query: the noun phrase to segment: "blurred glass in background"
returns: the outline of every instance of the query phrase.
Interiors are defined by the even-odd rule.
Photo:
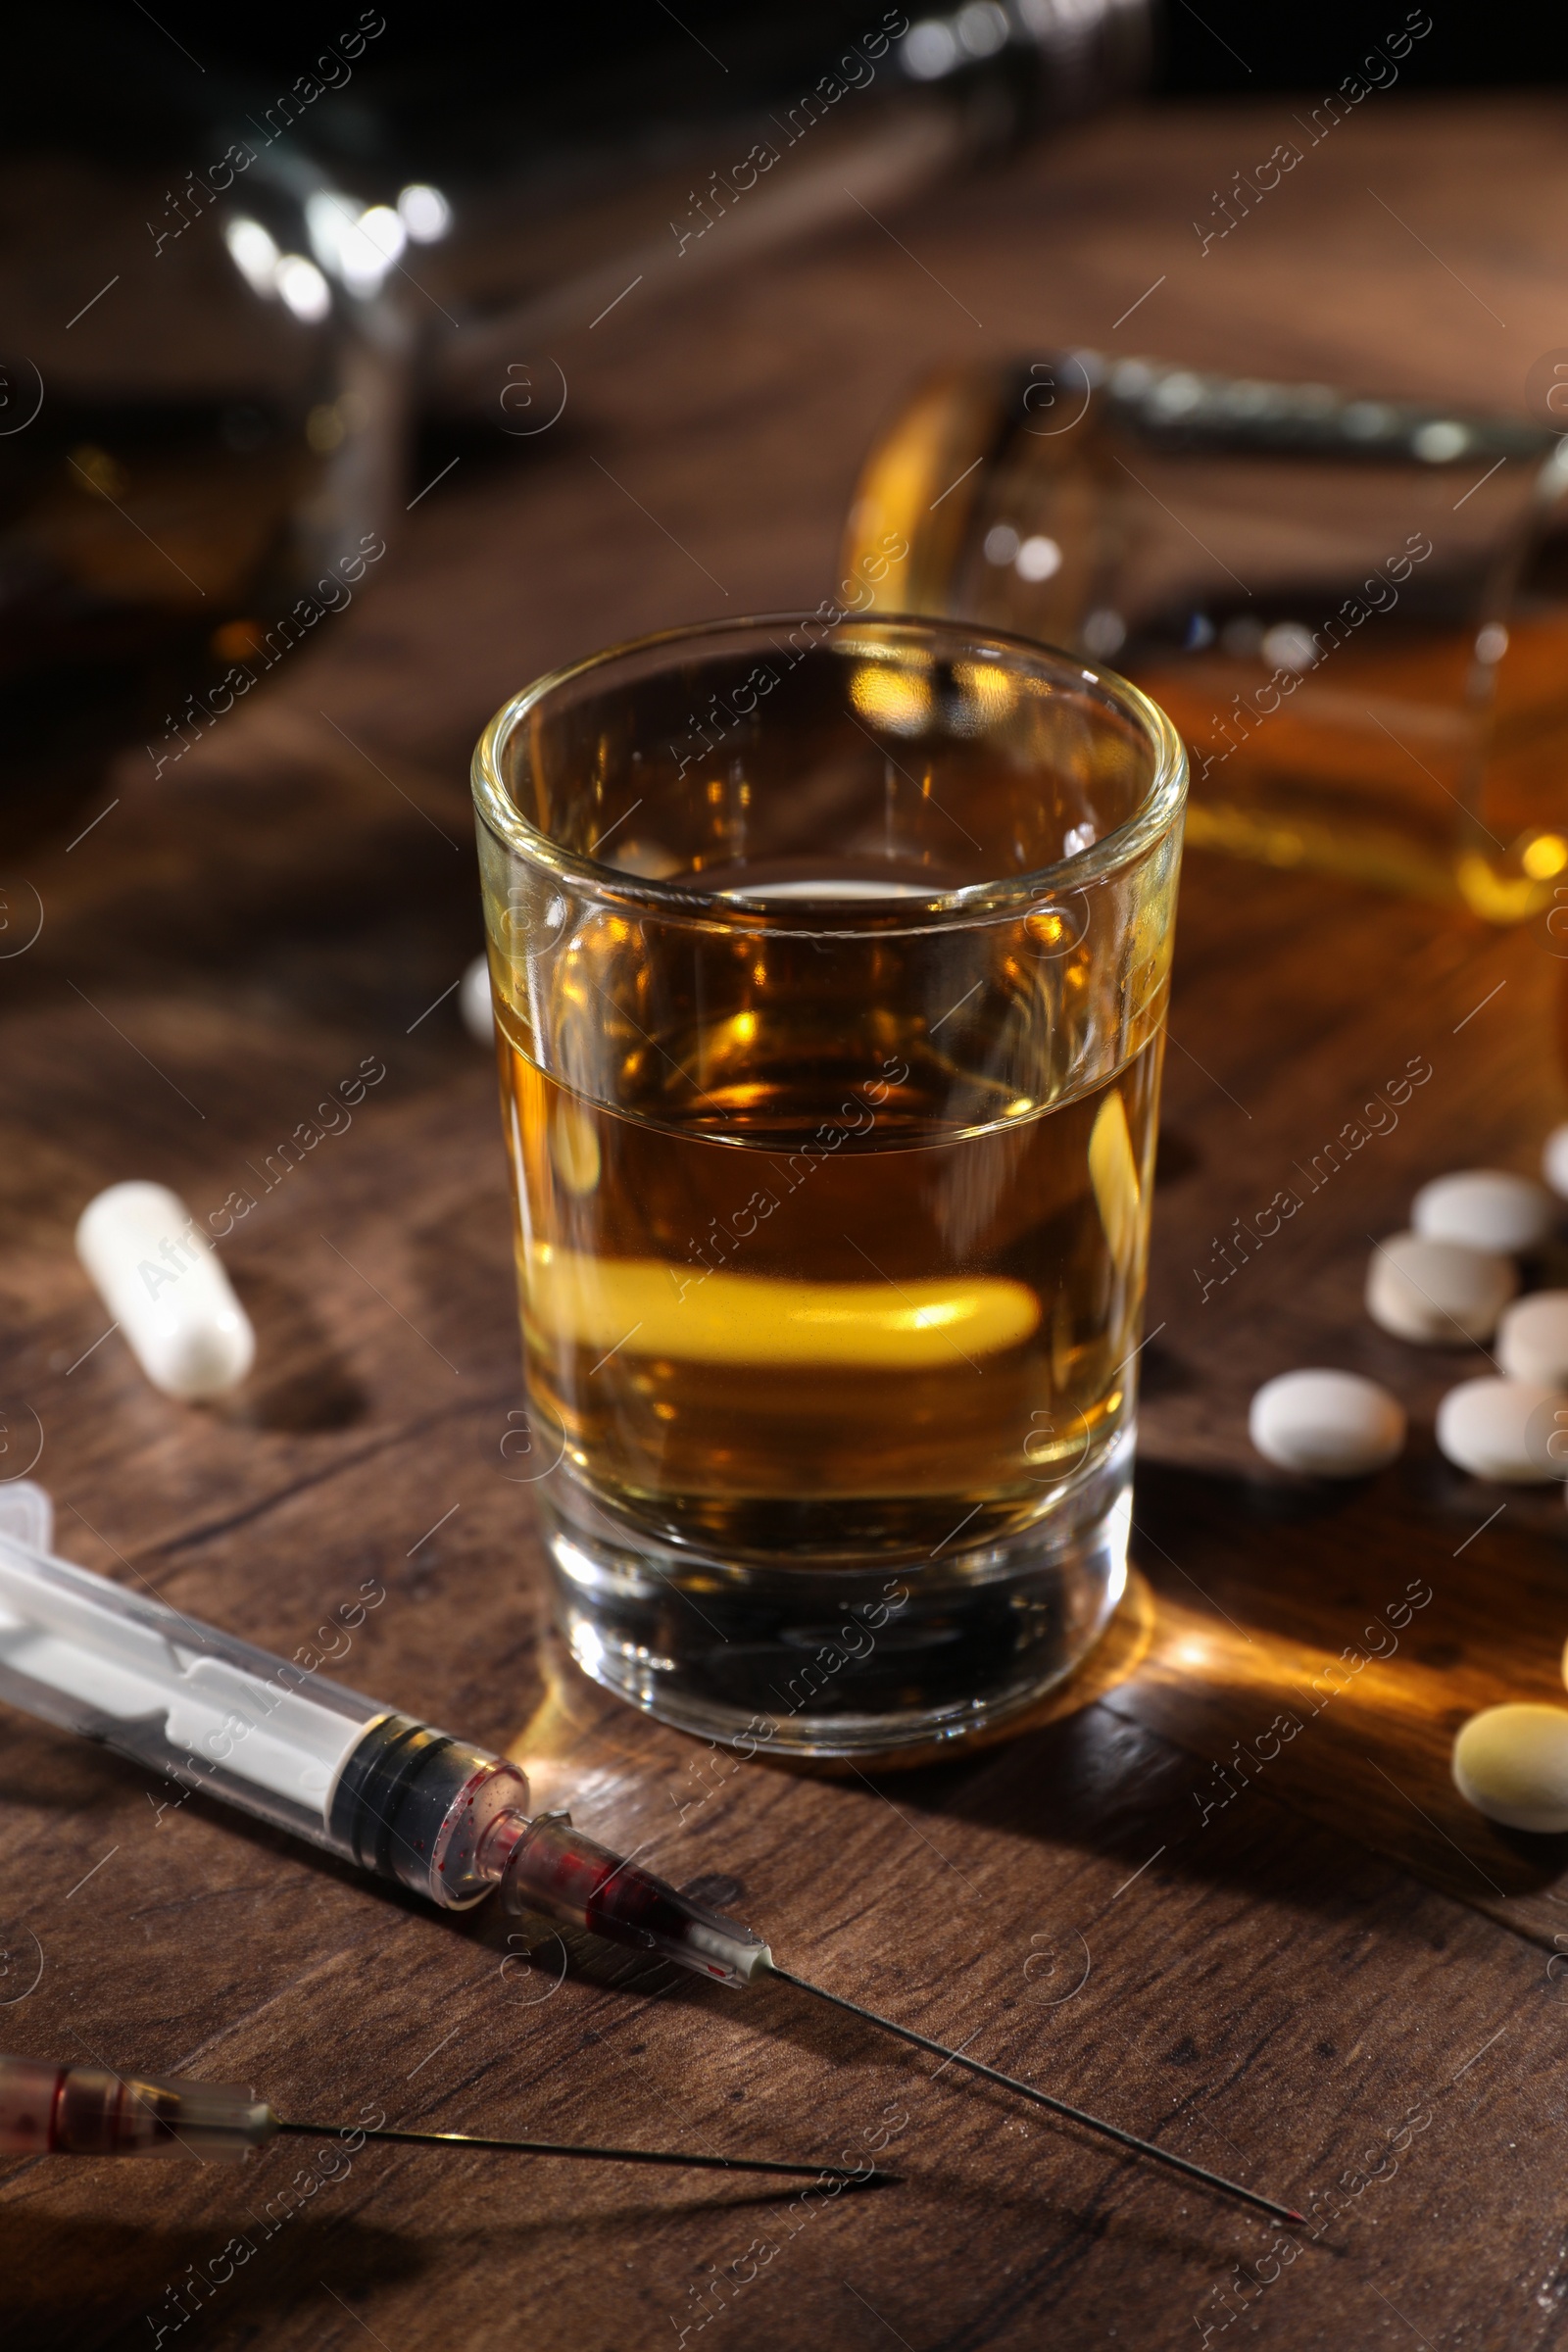
[[[504,26],[472,12],[411,29],[373,10],[277,13],[242,40],[196,11],[35,13],[18,39],[0,115],[9,134],[0,193],[0,818],[11,841],[58,822],[94,788],[110,749],[143,739],[156,775],[370,579],[421,487],[481,438],[490,455],[524,451],[565,395],[542,354],[638,283],[736,267],[856,213],[845,183],[878,207],[1138,84],[1149,69],[1149,0],[980,0],[928,16],[862,0],[781,11],[695,3],[680,12],[613,5],[587,21],[540,10]]]

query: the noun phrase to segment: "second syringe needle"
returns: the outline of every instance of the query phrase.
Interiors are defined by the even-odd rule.
[[[564,2143],[459,2132],[414,2132],[390,2127],[368,2128],[351,2127],[368,2139],[479,2151],[515,2152],[538,2156],[669,2168],[682,2168],[796,2177],[817,2180],[830,2180],[847,2186],[882,2186],[896,2183],[901,2177],[873,2167],[863,2171],[841,2165],[801,2163],[711,2154]],[[278,2118],[276,2132],[341,2139],[346,2127]]]
[[[178,2077],[125,2076],[105,2065],[65,2065],[19,2056],[0,2055],[0,2156],[179,2156],[205,2162],[242,2160],[284,2133],[331,2139],[348,2148],[366,2140],[391,2141],[431,2149],[501,2152],[613,2164],[784,2176],[858,2187],[886,2185],[897,2178],[873,2167],[819,2164],[677,2150],[635,2148],[284,2119],[247,2086]]]

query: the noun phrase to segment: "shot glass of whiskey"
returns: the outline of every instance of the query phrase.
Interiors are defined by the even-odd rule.
[[[1155,704],[1106,668],[967,622],[848,616],[836,611],[684,629],[608,652],[538,681],[506,704],[479,740],[473,770],[528,1388],[541,1508],[562,1629],[584,1669],[636,1705],[692,1732],[801,1755],[859,1755],[961,1738],[1024,1708],[1092,1646],[1123,1591],[1152,1161],[1186,774],[1181,740]]]

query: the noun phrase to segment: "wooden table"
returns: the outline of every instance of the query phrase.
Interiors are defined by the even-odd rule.
[[[1197,2159],[1334,2216],[1292,2259],[1262,2223],[777,1990],[740,1997],[513,1944],[501,1920],[451,1922],[197,1800],[161,1814],[144,1777],[8,1712],[0,1754],[8,2048],[256,2082],[282,2109],[455,2129],[827,2153],[889,2134],[903,2188],[803,2210],[714,2181],[368,2148],[282,2223],[296,2153],[272,2150],[243,2170],[15,2162],[0,2177],[0,2335],[8,2346],[512,2347],[577,2352],[730,2341],[822,2352],[1102,2343],[1530,2347],[1557,2337],[1568,2273],[1558,2186],[1568,1846],[1492,1831],[1447,1784],[1451,1730],[1478,1704],[1561,1693],[1568,1535],[1557,1500],[1480,1487],[1435,1457],[1430,1407],[1465,1358],[1419,1359],[1367,1330],[1356,1306],[1368,1234],[1396,1228],[1421,1175],[1477,1160],[1528,1168],[1564,1101],[1553,1039],[1563,969],[1540,935],[1195,856],[1184,885],[1155,1259],[1133,1591],[1103,1650],[1024,1737],[913,1774],[804,1779],[713,1752],[635,1717],[575,1675],[541,1630],[542,1568],[525,1497],[499,1446],[521,1391],[493,1074],[445,997],[480,941],[465,770],[476,727],[525,676],[598,642],[689,617],[816,601],[860,449],[914,371],[942,358],[1081,342],[1517,406],[1529,361],[1559,339],[1567,163],[1560,102],[1365,103],[1230,240],[1200,257],[1191,219],[1290,127],[1286,102],[1126,116],[759,273],[613,318],[560,349],[572,404],[551,436],[468,455],[413,514],[384,580],[156,786],[138,750],[103,791],[120,804],[68,853],[86,808],[6,877],[42,894],[42,936],[1,968],[6,1443],[55,1493],[63,1552],[289,1652],[370,1579],[386,1589],[338,1672],[519,1757],[593,1827],[681,1883],[715,1873],[793,1963]],[[254,1192],[226,1254],[261,1334],[261,1372],[232,1408],[185,1410],[147,1387],[74,1262],[71,1225],[90,1193],[130,1173],[168,1180],[201,1211]],[[1255,1379],[1329,1348],[1398,1386],[1417,1425],[1405,1464],[1366,1487],[1305,1500],[1254,1474],[1243,1427]],[[1205,1304],[1192,1269],[1412,1054],[1434,1071],[1406,1114]],[[365,1059],[386,1066],[352,1120],[267,1190],[268,1155]],[[1362,1631],[1415,1586],[1395,1651]]]

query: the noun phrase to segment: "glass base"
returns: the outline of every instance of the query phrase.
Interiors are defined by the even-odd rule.
[[[564,1465],[537,1491],[555,1575],[557,1621],[579,1667],[630,1703],[686,1732],[758,1752],[822,1757],[864,1756],[966,1738],[1024,1710],[1076,1667],[1102,1632],[1124,1589],[1135,1431],[1128,1426],[1100,1462],[1059,1495],[1049,1514],[1023,1533],[968,1551],[823,1566],[728,1562],[645,1537],[604,1513]]]

